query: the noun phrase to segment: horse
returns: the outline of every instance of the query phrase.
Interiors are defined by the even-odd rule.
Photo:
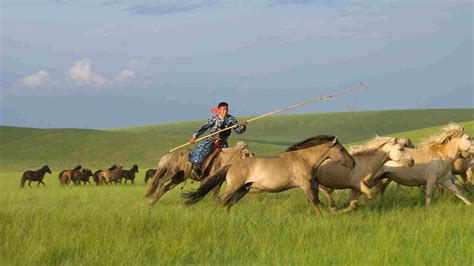
[[[148,180],[154,176],[157,170],[158,169],[148,169],[146,172],[144,180],[145,184],[147,184]]]
[[[122,173],[123,166],[119,165],[113,165],[107,170],[103,170],[98,173],[98,178],[99,184],[110,184],[110,183],[115,181],[116,180],[121,176],[121,171]]]
[[[295,144],[282,153],[278,155],[270,157],[254,157],[236,162],[222,169],[200,186],[196,191],[183,193],[183,196],[188,199],[185,204],[190,205],[199,201],[217,184],[221,182],[225,179],[227,183],[226,189],[220,197],[221,203],[225,206],[227,211],[240,200],[249,192],[253,193],[268,192],[281,192],[292,188],[299,187],[306,193],[307,198],[317,215],[322,215],[318,205],[318,186],[317,181],[313,176],[314,172],[326,159],[330,159],[335,162],[339,162],[351,169],[355,167],[355,161],[343,146],[338,141],[337,136],[319,135]]]
[[[94,172],[93,175],[93,181],[97,184],[95,185],[100,185],[100,176],[99,178],[100,173],[104,170],[98,170]]]
[[[60,180],[60,185],[68,185],[69,183],[72,179],[74,175],[74,172],[81,169],[83,167],[80,165],[78,165],[74,168],[61,171],[59,175],[58,176],[59,182]]]
[[[468,152],[471,147],[470,137],[464,131],[464,126],[452,123],[443,129],[443,133],[431,137],[427,139],[416,149],[406,149],[406,152],[416,161],[413,167],[404,166],[394,162],[387,162],[379,172],[382,174],[369,181],[368,185],[375,184],[381,180],[387,178],[399,184],[407,186],[425,186],[425,205],[429,206],[431,202],[433,187],[438,184],[446,188],[467,205],[471,205],[471,203],[464,195],[462,189],[453,182],[454,178],[452,172],[453,164],[462,152]]]
[[[73,181],[74,185],[80,185],[81,182],[85,183],[83,184],[85,185],[88,183],[90,186],[91,184],[89,180],[89,177],[93,175],[91,170],[87,168],[82,168],[82,169],[74,171],[74,173],[71,180]]]
[[[122,178],[125,179],[124,184],[126,184],[128,180],[131,180],[131,183],[134,184],[135,184],[134,180],[135,178],[135,174],[139,172],[138,169],[138,165],[136,164],[134,164],[132,168],[129,170],[122,170],[121,178],[120,179],[120,184]]]
[[[374,139],[362,145],[351,147],[349,153],[354,159],[357,165],[352,169],[348,168],[330,160],[325,161],[316,171],[315,176],[320,186],[320,190],[327,197],[331,210],[335,211],[335,204],[331,194],[334,189],[351,189],[352,191],[349,200],[349,206],[343,211],[352,211],[357,205],[360,194],[363,194],[370,200],[372,196],[370,189],[365,183],[365,180],[371,179],[385,163],[391,160],[398,162],[409,167],[414,165],[414,161],[405,151],[405,145],[410,146],[411,141],[403,138],[380,137],[376,136]],[[327,189],[331,189],[330,193]]]
[[[52,174],[50,173],[52,173],[49,167],[50,166],[44,165],[43,167],[36,171],[28,170],[23,173],[21,180],[20,187],[24,187],[24,185],[27,180],[29,181],[28,186],[32,187],[31,186],[31,182],[33,181],[38,182],[38,188],[41,183],[44,187],[45,185],[46,184],[42,181],[46,173]]]
[[[252,156],[253,154],[246,143],[242,141],[238,141],[232,148],[223,148],[217,155],[208,157],[203,164],[202,177],[197,177],[191,173],[191,164],[188,159],[190,150],[180,150],[164,155],[159,161],[157,170],[153,177],[152,181],[144,196],[149,198],[149,204],[155,204],[165,193],[184,181],[188,178],[195,181],[202,181],[208,176],[212,175],[225,166]],[[214,196],[217,197],[221,183],[214,191]],[[165,183],[169,181],[170,182],[165,186]]]

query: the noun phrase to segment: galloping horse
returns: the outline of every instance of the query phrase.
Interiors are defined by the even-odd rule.
[[[404,145],[409,145],[410,142],[405,139],[392,138],[388,137],[377,137],[363,145],[352,147],[349,152],[354,158],[356,165],[353,169],[350,169],[330,160],[323,163],[316,171],[315,177],[320,185],[331,190],[338,189],[352,189],[349,201],[349,206],[345,211],[353,210],[357,205],[360,194],[363,193],[368,199],[372,199],[372,194],[364,181],[372,178],[387,161],[392,160],[408,166],[413,166],[414,162],[412,158],[406,153]],[[332,199],[331,194],[324,189],[321,189],[328,199],[329,204],[331,208],[335,208],[334,200]]]
[[[444,128],[442,133],[425,140],[418,149],[406,149],[407,153],[415,160],[415,165],[411,167],[404,166],[394,162],[388,162],[380,171],[381,175],[376,175],[375,179],[369,181],[368,186],[378,183],[382,178],[387,178],[399,184],[409,186],[425,186],[425,204],[428,206],[431,202],[432,192],[435,185],[440,184],[452,192],[467,205],[471,205],[471,203],[464,195],[461,189],[453,182],[454,178],[452,172],[453,164],[462,152],[468,152],[471,147],[470,137],[464,131],[464,127],[456,124],[449,124],[448,127]]]
[[[299,187],[305,192],[309,202],[317,214],[322,215],[318,205],[318,185],[316,180],[313,176],[314,170],[327,159],[331,159],[335,162],[339,162],[350,169],[354,168],[355,161],[341,144],[340,144],[335,136],[316,136],[293,145],[285,152],[273,157],[255,157],[236,162],[222,169],[213,176],[209,177],[208,181],[202,184],[199,189],[194,192],[184,193],[183,197],[188,198],[187,204],[193,204],[199,201],[215,186],[220,183],[225,179],[227,183],[226,189],[220,197],[220,199],[228,212],[230,207],[244,197],[249,192],[257,193],[262,192],[281,192],[292,188]]]
[[[147,184],[148,180],[152,178],[155,174],[157,170],[158,169],[148,169],[146,172],[144,180],[145,184]]]
[[[46,165],[36,171],[29,170],[24,172],[21,180],[20,187],[24,187],[24,185],[27,180],[30,182],[28,184],[31,188],[31,182],[33,181],[38,182],[38,188],[40,184],[43,184],[43,186],[45,186],[45,182],[44,184],[43,179],[46,172],[47,173],[51,174],[51,170],[50,170],[49,166]]]
[[[224,148],[213,158],[208,158],[203,165],[203,173],[204,177],[202,179],[198,179],[193,175],[191,173],[191,164],[188,159],[190,150],[179,150],[163,156],[159,161],[156,173],[154,174],[152,182],[145,194],[145,197],[150,197],[149,204],[154,204],[168,191],[172,189],[187,178],[197,181],[205,180],[206,177],[215,173],[223,167],[251,156],[253,155],[245,142],[239,141],[231,148]],[[217,185],[216,187],[215,195],[219,193]],[[165,186],[164,184],[169,181],[171,181]]]
[[[89,177],[93,175],[91,170],[87,168],[82,168],[82,169],[74,171],[74,174],[71,180],[73,181],[74,185],[80,185],[81,182],[85,183],[83,184],[85,185],[88,183],[90,186],[91,184],[89,180]]]

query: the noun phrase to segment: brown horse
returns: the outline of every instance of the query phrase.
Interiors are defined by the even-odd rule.
[[[253,156],[253,155],[245,142],[239,141],[231,148],[223,148],[215,157],[211,157],[206,160],[203,165],[203,178],[198,179],[193,175],[191,173],[191,164],[188,159],[190,150],[179,150],[163,156],[159,161],[156,173],[153,177],[152,182],[145,194],[145,197],[150,197],[149,204],[154,204],[168,191],[172,189],[178,184],[184,182],[188,178],[197,181],[202,181],[206,177],[215,173],[223,167],[240,160]],[[165,186],[165,183],[169,181],[170,182]]]
[[[98,176],[99,184],[109,184],[113,182],[118,179],[121,175],[123,168],[123,166],[119,165],[113,165],[107,170],[103,170],[98,173]]]
[[[472,150],[474,147],[472,145],[470,153],[465,153],[465,155],[455,160],[453,164],[453,167],[452,171],[453,175],[457,175],[461,176],[464,185],[466,189],[470,189],[472,186],[473,181],[474,161],[474,155]]]
[[[81,169],[83,167],[80,165],[78,165],[74,168],[61,171],[59,175],[58,176],[60,183],[60,185],[68,185],[69,183],[72,179],[74,175],[74,172]]]
[[[82,182],[83,182],[85,186],[88,183],[90,185],[89,177],[93,175],[91,170],[87,168],[82,168],[82,169],[74,171],[74,172],[73,176],[71,180],[73,181],[74,185],[80,185],[81,183]]]
[[[45,183],[43,181],[44,175],[47,173],[51,174],[51,170],[50,170],[49,166],[46,165],[36,171],[28,170],[23,173],[20,185],[20,187],[24,187],[25,182],[29,180],[28,186],[32,187],[31,186],[31,182],[36,181],[34,182],[38,182],[38,188],[40,184],[44,184],[42,185],[45,186]]]
[[[292,188],[299,187],[305,192],[308,200],[316,213],[321,215],[318,205],[318,186],[317,181],[313,176],[314,172],[326,159],[330,159],[335,162],[339,162],[350,169],[354,168],[355,162],[353,158],[339,142],[335,136],[315,136],[292,146],[285,152],[272,157],[256,157],[250,158],[236,162],[224,168],[212,176],[195,191],[182,194],[188,200],[186,204],[193,204],[199,201],[215,186],[220,183],[225,179],[227,183],[226,189],[220,197],[221,201],[228,211],[230,207],[239,201],[249,192],[257,193],[264,192],[281,192]]]
[[[98,170],[94,172],[93,175],[93,181],[97,184],[95,185],[100,185],[100,179],[99,177],[100,173],[104,170]]]
[[[145,184],[147,184],[148,180],[152,178],[155,174],[157,170],[158,169],[148,169],[146,172],[144,180]]]

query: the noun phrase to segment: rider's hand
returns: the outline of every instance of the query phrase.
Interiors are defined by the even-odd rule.
[[[240,122],[240,126],[241,126],[246,129],[247,123],[249,122],[245,121],[241,123]]]
[[[193,136],[189,141],[189,143],[194,143],[195,142],[197,138]]]

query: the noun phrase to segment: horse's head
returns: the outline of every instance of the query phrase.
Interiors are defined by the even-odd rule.
[[[414,161],[412,157],[406,152],[405,147],[408,145],[414,146],[413,145],[409,139],[403,138],[392,138],[383,145],[382,145],[381,149],[388,154],[390,160],[393,161],[400,163],[407,166],[411,167],[414,165]]]
[[[51,170],[48,165],[44,165],[46,166],[43,166],[44,171],[47,173],[51,174],[52,173]]]
[[[255,156],[254,153],[252,153],[248,145],[243,141],[238,141],[234,146],[237,152],[238,151],[240,154],[240,159],[242,159],[242,160],[249,157],[253,157]]]
[[[469,153],[472,147],[472,140],[470,136],[464,133],[462,136],[460,136],[458,145],[461,152],[465,152]]]
[[[397,142],[401,145],[406,148],[413,148],[411,149],[415,148],[415,147],[410,138],[400,137],[398,137],[397,140]]]
[[[329,147],[328,158],[335,162],[339,162],[343,165],[352,169],[355,167],[355,161],[353,158],[343,146],[339,143],[338,139],[337,135],[333,140],[328,142]]]
[[[81,170],[83,174],[83,175],[88,176],[92,176],[93,174],[91,170],[87,168],[85,168],[81,169]]]
[[[113,170],[117,169],[119,167],[115,164],[111,166],[108,170],[112,171]]]
[[[138,167],[137,163],[136,165],[135,163],[132,168],[137,174],[139,172]]]

